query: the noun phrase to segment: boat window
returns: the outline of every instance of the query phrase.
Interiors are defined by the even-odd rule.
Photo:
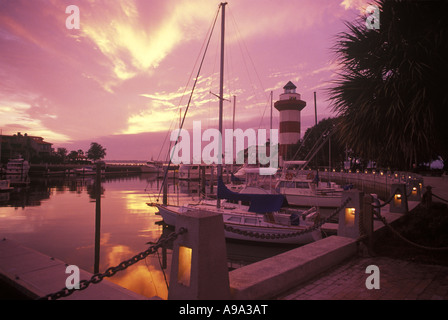
[[[240,223],[241,219],[241,217],[231,217],[226,221]]]
[[[286,187],[289,188],[295,188],[295,182],[291,181],[289,181],[286,183]]]
[[[194,166],[193,165],[192,170],[198,169],[198,166]]]
[[[306,182],[296,182],[296,188],[308,188],[308,183]]]
[[[252,225],[256,224],[257,220],[256,218],[245,218],[245,223],[248,224],[254,224]]]

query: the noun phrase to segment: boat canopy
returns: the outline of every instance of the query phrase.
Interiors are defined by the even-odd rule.
[[[285,196],[281,194],[259,194],[237,193],[230,190],[226,187],[220,176],[218,179],[218,191],[217,195],[219,199],[223,199],[237,201],[246,201],[250,202],[249,212],[258,213],[266,213],[279,211],[283,205],[285,200]]]

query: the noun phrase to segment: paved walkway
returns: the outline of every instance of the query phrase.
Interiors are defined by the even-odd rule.
[[[282,300],[448,300],[448,266],[427,265],[384,257],[378,257],[362,258],[356,257],[315,278],[277,299]],[[366,281],[372,274],[366,272],[366,268],[370,265],[376,265],[379,269],[379,289],[367,289]]]

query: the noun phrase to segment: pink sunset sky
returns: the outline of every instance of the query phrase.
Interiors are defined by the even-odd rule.
[[[201,50],[221,1],[209,0],[0,0],[0,128],[4,136],[19,132],[43,137],[55,147],[66,147],[68,151],[89,148],[90,142],[97,142],[107,148],[107,160],[164,160],[168,151],[169,133],[179,126],[179,114],[184,112],[203,51]],[[347,30],[343,21],[352,21],[359,16],[370,1],[356,0],[229,0],[226,7],[225,98],[237,97],[235,128],[270,128],[270,92],[273,91],[274,103],[288,81],[292,81],[308,105],[302,112],[302,136],[307,128],[314,125],[314,92],[317,92],[318,120],[332,115],[325,89],[335,77],[338,67],[331,49],[339,32]],[[203,129],[217,127],[218,100],[213,94],[219,92],[219,42],[220,24],[217,23],[185,124],[186,129],[191,128],[193,121],[201,120]],[[80,29],[66,29],[68,15],[65,8],[70,5],[77,5],[80,11]],[[233,102],[224,102],[225,128],[231,128]],[[273,111],[273,127],[278,129],[278,111]]]

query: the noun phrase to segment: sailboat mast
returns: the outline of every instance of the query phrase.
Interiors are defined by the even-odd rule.
[[[222,13],[221,32],[221,49],[220,72],[220,81],[219,104],[219,130],[221,137],[221,142],[219,143],[218,156],[218,178],[222,178],[222,144],[223,122],[223,106],[224,96],[223,98],[224,90],[224,52],[225,30],[225,6],[228,4],[225,2],[221,4]],[[220,200],[218,196],[217,203],[218,209],[220,206]]]

